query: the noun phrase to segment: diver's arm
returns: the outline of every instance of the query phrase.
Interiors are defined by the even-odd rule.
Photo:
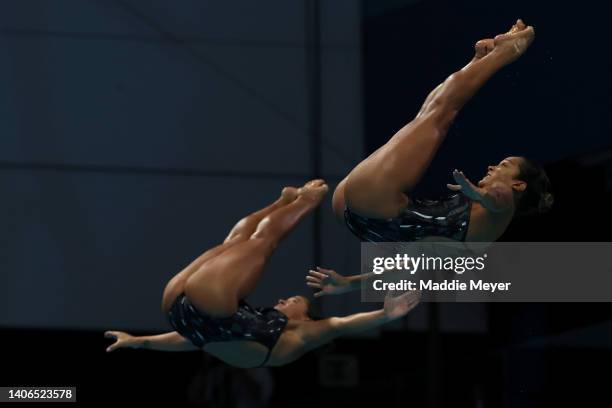
[[[502,212],[513,206],[513,196],[511,188],[501,183],[494,183],[493,185],[485,190],[480,192],[480,198],[478,201],[488,210],[492,212]]]
[[[486,188],[477,187],[460,171],[454,169],[453,176],[457,184],[447,184],[448,188],[454,191],[458,191],[465,195],[472,200],[480,202],[486,209],[492,212],[502,212],[513,206],[513,195],[512,188],[502,183],[496,182]]]
[[[162,334],[137,337],[141,342],[143,350],[144,349],[163,351],[171,351],[175,352],[182,351],[190,351],[201,350],[187,339],[175,331]]]
[[[300,329],[300,334],[306,350],[310,350],[328,342],[338,337],[345,335],[358,333],[372,329],[404,316],[419,304],[421,293],[417,291],[409,291],[395,298],[387,296],[383,308],[375,311],[358,313],[342,317],[333,317],[317,321],[309,322],[304,323]]]
[[[127,333],[118,331],[107,331],[104,337],[117,339],[114,343],[107,348],[107,353],[119,348],[147,349],[151,350],[166,351],[176,352],[181,351],[191,351],[200,350],[199,348],[175,331],[157,335],[143,336],[133,336]]]
[[[311,270],[309,271],[309,275],[306,275],[307,285],[313,288],[319,289],[319,291],[314,293],[314,297],[318,297],[328,295],[336,295],[346,293],[360,289],[363,281],[377,276],[380,277],[384,274],[391,272],[387,270],[386,271],[378,273],[371,272],[348,276],[341,275],[334,270],[317,267],[317,271]]]
[[[351,290],[359,290],[362,284],[362,281],[369,279],[373,277],[378,276],[380,277],[383,274],[376,274],[372,272],[368,272],[370,273],[364,273],[356,275],[352,275],[347,277],[347,280],[349,283]]]
[[[308,286],[320,290],[314,294],[314,297],[318,297],[326,295],[336,295],[346,293],[360,289],[362,281],[377,275],[372,272],[349,276],[344,276],[333,270],[317,267],[317,270],[310,270],[306,278]]]
[[[384,314],[384,309],[374,311],[359,313],[343,317],[332,317],[320,320],[304,323],[300,329],[301,348],[302,353],[309,351],[327,343],[343,335],[365,331],[377,327],[390,321],[390,319]]]

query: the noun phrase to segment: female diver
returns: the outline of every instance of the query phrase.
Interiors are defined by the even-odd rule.
[[[383,309],[375,311],[314,321],[308,316],[309,300],[301,295],[279,300],[273,308],[253,308],[243,300],[254,289],[262,274],[266,263],[283,237],[295,227],[297,223],[320,204],[328,189],[323,180],[313,180],[299,189],[288,187],[283,190],[280,198],[269,206],[246,217],[236,224],[223,243],[205,252],[169,281],[163,294],[162,307],[175,331],[159,335],[135,337],[123,332],[107,331],[104,336],[117,340],[106,349],[110,351],[123,347],[173,351],[203,350],[231,365],[239,367],[279,366],[292,362],[305,353],[341,335],[370,329],[403,316],[419,303],[420,292],[408,292],[395,298],[387,297]]]
[[[439,200],[423,200],[407,195],[417,184],[443,141],[449,128],[460,109],[493,74],[522,55],[532,43],[535,35],[533,27],[528,27],[519,19],[506,34],[497,35],[494,39],[482,39],[475,44],[475,56],[463,69],[452,74],[429,94],[414,120],[403,127],[384,145],[356,166],[335,190],[332,203],[336,217],[363,241],[380,242],[404,242],[415,241],[431,236],[439,236],[459,241],[476,241],[493,242],[501,236],[515,215],[544,212],[552,205],[553,198],[549,191],[550,183],[542,168],[524,157],[507,157],[496,165],[488,167],[488,173],[475,185],[456,169],[452,174],[457,184],[447,184],[448,188],[459,193]]]

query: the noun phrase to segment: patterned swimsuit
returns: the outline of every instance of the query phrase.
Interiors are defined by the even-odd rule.
[[[206,344],[212,342],[222,342],[240,340],[249,340],[257,342],[267,347],[268,352],[261,366],[266,364],[274,346],[280,337],[288,321],[288,317],[274,308],[254,308],[244,301],[240,301],[238,310],[234,315],[224,318],[214,318],[198,311],[183,292],[175,299],[168,314],[169,322],[176,331],[184,337],[188,339],[196,346],[201,348]]]
[[[418,199],[413,198],[411,203],[398,217],[387,219],[376,219],[364,217],[352,211],[346,206],[344,216],[347,227],[358,237],[363,241],[374,242],[406,242],[417,241],[430,236],[439,236],[465,242],[469,221],[472,201],[463,194],[457,194],[436,200]]]

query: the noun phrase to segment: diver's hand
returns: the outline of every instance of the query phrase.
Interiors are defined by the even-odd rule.
[[[106,331],[104,335],[107,338],[111,338],[117,340],[107,348],[106,351],[109,352],[113,351],[119,348],[131,348],[136,349],[142,347],[142,341],[137,337],[131,335],[127,333],[119,331]]]
[[[448,188],[454,191],[458,191],[465,195],[469,198],[473,200],[480,200],[483,196],[481,189],[472,183],[462,172],[455,169],[453,172],[453,178],[457,184],[447,184]]]
[[[403,317],[420,303],[421,297],[421,291],[415,290],[408,291],[396,297],[392,297],[389,292],[385,297],[384,306],[384,312],[386,317],[390,320],[394,320]]]
[[[333,270],[317,267],[317,271],[311,269],[306,277],[307,285],[311,287],[321,289],[313,295],[314,297],[318,297],[326,295],[336,295],[345,293],[351,291],[351,285],[349,279],[339,274]]]

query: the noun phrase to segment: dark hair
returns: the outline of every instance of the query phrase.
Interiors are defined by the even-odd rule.
[[[318,315],[317,311],[318,307],[314,304],[313,300],[309,297],[304,295],[299,295],[306,299],[308,303],[308,306],[306,314],[308,318],[314,321],[315,320],[319,320],[322,318]]]
[[[522,160],[519,161],[519,173],[517,178],[527,184],[526,188],[523,192],[517,207],[517,216],[525,216],[544,213],[550,209],[554,201],[554,198],[551,192],[551,184],[545,171],[542,166],[525,157],[521,157]]]

